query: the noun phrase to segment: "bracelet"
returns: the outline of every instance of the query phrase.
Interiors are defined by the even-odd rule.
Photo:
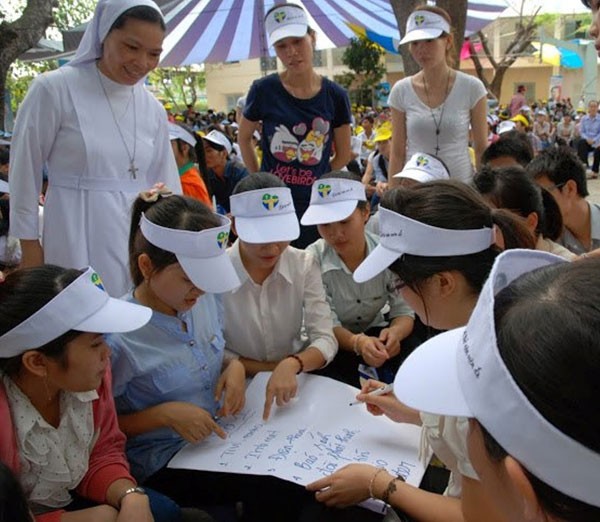
[[[147,495],[146,491],[142,487],[136,486],[134,487],[129,488],[122,493],[117,502],[118,509],[120,510],[124,498],[130,494],[136,493],[137,494]]]
[[[304,370],[304,364],[302,360],[298,355],[294,354],[288,356],[285,358],[292,358],[296,360],[299,364],[300,368],[299,369],[296,373],[297,375],[303,372]]]
[[[362,333],[358,333],[360,334],[355,334],[353,340],[353,350],[356,355],[360,357],[362,354],[359,349],[358,344],[359,338],[365,334]]]
[[[394,493],[397,489],[397,487],[395,482],[399,480],[403,482],[404,482],[404,478],[400,476],[398,476],[391,479],[383,493],[381,500],[385,503],[383,504],[389,504],[389,498],[393,492]]]
[[[377,469],[370,480],[368,490],[369,494],[369,498],[373,498],[371,499],[377,498],[374,493],[373,490],[373,486],[376,479],[379,474],[386,469],[382,467]]]

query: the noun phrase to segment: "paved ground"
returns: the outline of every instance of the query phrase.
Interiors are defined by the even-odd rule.
[[[588,180],[588,190],[590,193],[588,199],[594,203],[600,204],[600,179],[593,180]]]

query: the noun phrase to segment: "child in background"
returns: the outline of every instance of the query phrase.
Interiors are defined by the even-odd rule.
[[[199,143],[192,131],[180,124],[168,122],[169,136],[175,159],[178,169],[183,192],[184,195],[196,198],[203,203],[212,208],[212,202],[209,190],[208,190],[206,173],[207,171],[203,146]]]

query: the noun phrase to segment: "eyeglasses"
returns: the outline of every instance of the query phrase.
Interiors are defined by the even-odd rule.
[[[405,282],[399,277],[396,275],[394,275],[392,280],[387,284],[387,289],[388,293],[392,293],[397,294],[405,287],[407,286]]]
[[[567,182],[562,182],[562,183],[550,185],[551,186],[544,187],[545,189],[546,190],[550,192],[556,189],[561,189],[566,183]]]

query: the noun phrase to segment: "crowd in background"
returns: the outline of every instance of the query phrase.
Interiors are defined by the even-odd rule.
[[[0,496],[0,515],[17,522],[147,522],[254,521],[585,522],[599,519],[600,447],[596,408],[598,367],[600,206],[588,201],[588,179],[598,177],[600,165],[600,119],[596,100],[574,108],[570,100],[527,102],[526,87],[519,85],[508,106],[489,107],[483,82],[454,68],[452,22],[446,10],[426,4],[411,11],[403,38],[420,70],[393,85],[387,108],[351,105],[346,91],[314,70],[312,59],[317,37],[301,5],[277,4],[265,14],[266,32],[283,70],[256,80],[230,113],[177,108],[155,99],[143,86],[146,75],[158,64],[167,25],[153,0],[100,0],[73,61],[34,80],[18,115],[12,144],[0,146],[0,412],[6,422],[0,433],[0,492],[14,491],[14,499]],[[300,373],[311,372],[357,387],[356,398],[373,415],[420,427],[420,457],[429,467],[419,488],[383,467],[357,462],[338,465],[310,484],[300,485],[273,477],[168,467],[170,460],[184,446],[227,435],[222,419],[239,414],[245,407],[247,378],[270,371],[264,391],[263,423],[303,399]],[[593,11],[591,36],[600,41],[600,5],[584,1]],[[371,498],[382,502],[386,513],[366,511],[356,505]],[[316,407],[337,408],[325,398]]]

